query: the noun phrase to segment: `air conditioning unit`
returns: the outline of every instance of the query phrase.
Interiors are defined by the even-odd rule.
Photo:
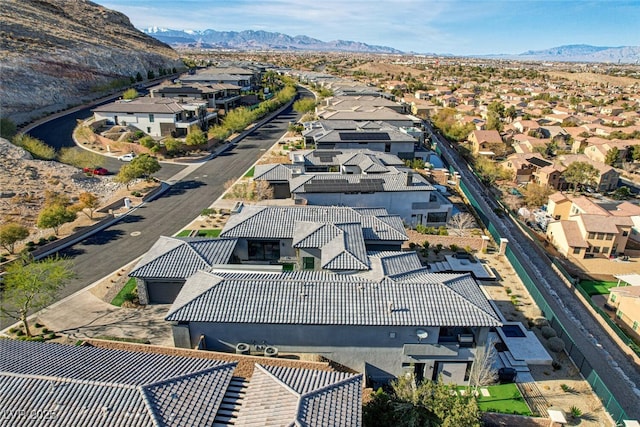
[[[275,347],[271,346],[267,346],[264,350],[264,356],[267,357],[277,357],[278,355],[278,349]]]
[[[250,353],[250,345],[246,343],[238,343],[236,346],[236,354],[240,354],[247,355]]]

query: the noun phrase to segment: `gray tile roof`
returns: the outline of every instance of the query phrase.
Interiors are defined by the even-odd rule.
[[[316,371],[312,370],[265,366],[257,364],[235,424],[248,427],[269,426],[342,426],[349,427],[362,425],[362,403],[361,399],[362,375],[353,375],[345,373]]]
[[[369,262],[360,224],[356,223],[348,224],[325,224],[300,221],[295,224],[292,244],[293,248],[313,248],[321,250],[321,268],[331,270],[369,270]]]
[[[304,155],[304,159],[305,165],[312,166],[341,165],[357,165],[361,162],[371,162],[386,166],[403,166],[404,162],[396,156],[392,154],[374,151],[366,149],[360,150],[353,149],[327,150],[320,149],[308,151]]]
[[[363,210],[347,207],[335,207],[313,206],[285,207],[244,206],[241,212],[231,216],[220,236],[227,237],[278,239],[293,238],[294,224],[298,221],[325,223],[362,223],[364,241],[403,241],[407,238],[401,218],[395,215],[390,215],[384,208]]]
[[[286,182],[292,175],[292,171],[294,167],[300,167],[295,165],[283,164],[265,164],[261,165],[256,165],[255,167],[253,179],[256,180],[264,180],[272,182],[275,181],[281,181]]]
[[[433,274],[424,269],[424,273],[406,275],[406,277],[373,281],[358,276],[316,272],[290,272],[275,274],[230,273],[222,272],[199,272],[186,281],[181,294],[193,287],[198,288],[198,293],[191,293],[189,299],[177,297],[165,320],[177,321],[231,323],[343,325],[454,326],[500,326],[500,321],[474,280],[468,275]],[[393,310],[389,311],[389,303],[393,304]]]
[[[379,262],[381,268],[381,272],[384,276],[393,278],[394,277],[401,274],[407,274],[408,272],[423,271],[424,268],[416,252],[412,251],[408,252],[388,251],[383,251],[381,252],[369,252],[368,254],[372,262]]]
[[[405,192],[409,191],[413,192],[418,191],[428,192],[435,191],[435,188],[431,185],[422,177],[416,174],[412,175],[412,182],[408,184],[407,174],[403,172],[395,172],[397,173],[376,174],[372,175],[368,174],[315,174],[311,175],[307,174],[296,177],[292,177],[289,182],[291,193],[301,194],[306,193],[339,193],[362,192]]]
[[[148,113],[161,114],[175,114],[186,110],[185,105],[189,104],[196,105],[202,105],[204,101],[197,99],[190,99],[189,102],[179,102],[172,98],[156,98],[142,97],[129,101],[118,101],[102,105],[92,109],[93,112],[112,113],[140,113],[144,114]]]
[[[73,426],[115,425],[128,426],[154,426],[158,425],[175,426],[211,424],[221,403],[236,364],[212,360],[86,347],[67,346],[58,344],[3,340],[0,343],[0,389],[2,393],[2,405],[14,410],[35,411],[55,411],[57,417],[53,420],[39,420],[38,425]],[[11,425],[34,425],[33,420],[26,419],[15,419]]]
[[[129,277],[148,278],[186,278],[201,269],[205,269],[217,264],[227,264],[237,243],[237,239],[215,238],[180,238],[161,236],[130,272]]]

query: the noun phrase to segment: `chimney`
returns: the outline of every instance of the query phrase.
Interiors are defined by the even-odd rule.
[[[413,178],[413,173],[414,172],[410,171],[408,173],[407,171],[406,181],[406,185],[408,186],[412,186]]]

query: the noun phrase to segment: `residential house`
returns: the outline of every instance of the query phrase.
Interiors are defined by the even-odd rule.
[[[360,122],[379,121],[384,122],[397,127],[423,127],[422,120],[414,116],[402,114],[383,106],[360,108],[353,110],[334,110],[325,108],[317,111],[317,116],[320,120],[331,121],[355,121]]]
[[[616,318],[628,328],[634,334],[636,339],[640,339],[640,285],[636,284],[631,286],[622,286],[614,287],[609,289],[610,294],[606,303],[615,310]]]
[[[179,137],[186,136],[190,130],[192,126],[208,125],[217,119],[217,112],[207,109],[207,102],[201,99],[189,98],[174,99],[170,98],[159,98],[142,97],[131,100],[120,100],[99,106],[93,109],[94,121],[98,122],[103,121],[109,125],[132,126],[155,138],[159,138],[168,136]]]
[[[368,150],[316,150],[308,152],[293,152],[294,165],[271,164],[265,165],[257,165],[254,174],[254,179],[266,180],[281,198],[293,197],[297,204],[332,206],[377,207],[385,208],[391,214],[399,215],[407,225],[414,227],[418,224],[432,226],[445,225],[449,220],[453,205],[420,175],[414,173],[396,156]]]
[[[163,85],[150,89],[150,96],[153,98],[171,98],[184,99],[193,98],[206,100],[208,108],[220,108],[226,111],[238,105],[241,99],[241,87],[234,85],[222,83],[201,84],[197,83],[189,84],[178,83],[169,85]]]
[[[220,355],[225,360],[215,360],[215,354],[174,348],[170,354],[162,347],[123,345],[126,349],[117,349],[1,339],[0,344],[0,382],[5,425],[108,426],[179,426],[226,425],[259,426],[269,425],[342,426],[362,426],[362,376],[331,371],[319,364],[318,369],[305,369],[296,361],[283,362],[264,357],[258,365],[255,358],[238,355]],[[241,371],[236,368],[241,364],[245,366]]]
[[[182,238],[161,236],[132,269],[128,276],[136,279],[138,296],[141,304],[171,304],[180,291],[186,279],[199,270],[206,269],[219,264],[226,264],[234,262],[233,255],[237,239],[217,238],[187,237]]]
[[[606,192],[615,190],[617,187],[620,174],[612,167],[591,159],[585,155],[581,154],[577,154],[573,155],[560,155],[558,158],[562,166],[568,167],[571,163],[578,162],[582,162],[590,164],[597,170],[599,174],[595,179],[593,186],[596,192]]]
[[[625,205],[620,211],[610,211],[583,196],[576,197],[558,192],[551,195],[547,205],[547,212],[556,220],[549,223],[547,227],[547,237],[562,254],[568,257],[581,258],[597,256],[611,256],[624,252],[634,224],[630,215],[625,214]]]
[[[368,96],[359,95],[355,96],[334,96],[326,98],[322,101],[322,105],[317,107],[324,110],[341,111],[363,111],[369,109],[376,109],[382,107],[388,108],[401,114],[405,114],[407,111],[406,105],[392,101],[383,97],[375,96]]]
[[[587,145],[584,150],[584,154],[590,159],[596,162],[605,163],[608,153],[615,148],[618,150],[618,160],[615,164],[619,164],[626,159],[629,148],[636,144],[640,144],[640,141],[636,140],[610,140],[597,137],[587,138]]]
[[[364,121],[360,122],[351,120],[320,120],[304,123],[305,129],[302,133],[305,140],[305,144],[323,150],[333,150],[366,149],[395,155],[403,159],[414,159],[416,150],[420,145],[419,140],[407,132],[403,132],[397,127],[382,121]]]
[[[514,181],[518,184],[526,184],[530,182],[534,182],[539,185],[560,189],[565,185],[561,178],[564,167],[554,165],[553,163],[547,160],[539,154],[535,153],[520,154],[516,153],[508,156],[506,160],[501,163],[505,168],[514,171]]]
[[[467,139],[471,144],[473,154],[492,157],[500,153],[504,153],[506,149],[506,146],[500,134],[497,130],[474,130],[469,135]]]
[[[262,343],[283,352],[317,354],[346,367],[365,374],[369,382],[379,384],[409,372],[420,378],[437,380],[442,375],[449,382],[468,384],[468,373],[478,348],[482,348],[487,341],[490,328],[502,326],[500,319],[472,277],[466,274],[434,274],[423,268],[417,271],[389,276],[374,280],[357,276],[317,271],[284,272],[275,274],[216,271],[197,273],[189,278],[165,319],[172,322],[175,346],[189,348],[199,342],[211,350],[233,352],[239,343]],[[398,271],[396,261],[388,265]]]
[[[193,83],[212,84],[228,84],[240,87],[244,91],[249,91],[258,88],[261,82],[262,69],[254,67],[239,67],[231,66],[229,67],[211,67],[201,70],[197,70],[195,74],[181,76],[181,82],[189,84]]]
[[[222,237],[237,238],[238,242],[235,247],[234,253],[240,263],[269,264],[283,264],[304,269],[319,267],[329,254],[322,251],[324,241],[316,241],[320,247],[316,247],[312,254],[301,256],[299,248],[295,245],[305,238],[309,230],[321,228],[328,225],[335,225],[339,228],[328,227],[334,237],[343,236],[332,245],[325,248],[333,258],[341,256],[350,257],[350,243],[356,242],[359,248],[364,248],[368,251],[383,250],[400,250],[402,244],[407,238],[402,220],[398,215],[391,215],[384,209],[360,208],[329,206],[305,206],[287,207],[243,206],[238,213],[231,215],[220,235]],[[341,225],[358,224],[360,228],[356,231],[351,227],[347,230]],[[302,259],[306,257],[314,259]]]

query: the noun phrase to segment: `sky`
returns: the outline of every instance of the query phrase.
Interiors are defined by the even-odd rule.
[[[514,54],[572,44],[585,44],[597,46],[640,46],[640,0],[350,0],[93,0],[94,2],[127,15],[134,26],[141,29],[153,26],[178,30],[206,30],[229,31],[260,30],[283,33],[291,36],[305,35],[324,41],[341,39],[391,47],[407,52],[463,55]]]

